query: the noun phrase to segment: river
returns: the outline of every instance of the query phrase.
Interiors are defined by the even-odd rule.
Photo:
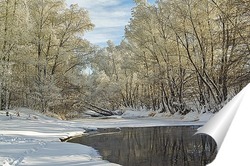
[[[98,150],[105,160],[125,166],[202,166],[211,162],[215,157],[217,153],[216,143],[211,137],[204,135],[194,135],[194,134],[199,126],[180,126],[176,127],[170,126],[172,127],[144,127],[132,128],[110,129],[99,129],[98,132],[91,133],[71,140],[69,142],[82,144],[90,146]]]

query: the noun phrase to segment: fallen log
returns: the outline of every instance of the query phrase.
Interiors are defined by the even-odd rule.
[[[90,103],[89,104],[90,106],[105,113],[109,115],[114,115],[114,113],[112,111],[102,108],[99,107]]]
[[[85,102],[84,108],[85,106],[85,108],[95,112],[104,116],[110,116],[115,114],[111,111],[103,108],[102,108],[90,103]]]

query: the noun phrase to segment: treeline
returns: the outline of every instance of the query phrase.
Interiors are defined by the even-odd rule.
[[[92,96],[96,93],[95,99],[100,103],[106,104],[106,106],[115,109],[121,106],[137,108],[144,108],[166,112],[173,114],[177,112],[184,114],[192,110],[216,112],[230,99],[246,85],[250,82],[250,1],[241,0],[159,0],[153,6],[146,2],[137,0],[136,6],[132,11],[132,17],[129,23],[126,27],[125,40],[118,46],[114,46],[110,41],[107,48],[93,58],[92,65],[93,73],[91,78],[95,80],[96,86],[93,90]]]
[[[91,30],[94,26],[90,21],[87,11],[80,8],[76,5],[67,6],[63,0],[1,0],[0,3],[0,89],[0,110],[5,109],[23,106],[43,111],[43,112],[54,109],[56,105],[61,105],[65,106],[67,102],[72,96],[70,93],[70,88],[75,88],[70,82],[71,76],[76,77],[84,64],[83,55],[88,54],[90,50],[90,44],[81,37],[85,32]]]
[[[132,17],[125,29],[125,38],[118,47],[109,40],[106,48],[95,47],[83,38],[84,33],[92,29],[94,25],[89,18],[87,11],[75,5],[67,7],[63,0],[6,0],[0,2],[0,105],[2,109],[24,106],[43,111],[52,111],[61,115],[67,114],[73,111],[82,111],[90,109],[111,114],[110,110],[114,110],[124,107],[151,109],[173,114],[177,112],[185,114],[192,110],[203,112],[207,111],[216,112],[234,95],[250,82],[250,4],[248,0],[159,0],[153,5],[141,0],[135,0],[136,6],[132,10]]]

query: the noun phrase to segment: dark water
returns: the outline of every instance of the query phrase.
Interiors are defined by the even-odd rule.
[[[213,139],[208,136],[202,135],[197,135],[193,136],[199,126],[189,126],[185,127],[156,127],[134,128],[123,128],[119,131],[100,130],[99,133],[92,134],[78,138],[73,139],[68,142],[78,143],[90,146],[98,150],[105,160],[125,166],[202,166],[212,162],[217,153],[216,144]]]

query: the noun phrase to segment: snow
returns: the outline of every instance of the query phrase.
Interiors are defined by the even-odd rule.
[[[102,166],[109,165],[117,165],[101,159],[101,157],[96,150],[92,148],[87,146],[63,142],[60,142],[59,138],[67,138],[73,136],[80,135],[84,134],[85,130],[83,128],[75,127],[73,122],[63,121],[50,118],[37,113],[31,110],[26,109],[22,109],[20,112],[20,117],[15,116],[15,111],[10,111],[12,118],[5,116],[5,112],[1,111],[0,114],[0,118],[1,122],[0,127],[0,165],[6,166],[10,165],[14,166],[15,165],[43,165],[41,166],[52,165],[54,166],[59,165],[98,165]]]
[[[126,118],[135,118],[148,117],[150,113],[148,112],[150,111],[146,111],[142,110],[140,111],[134,110],[126,110],[121,116],[121,117]]]
[[[137,127],[160,126],[194,125],[202,125],[209,119],[210,115],[201,115],[195,114],[177,119],[174,117],[166,117],[169,115],[163,114],[158,114],[154,117],[149,117],[150,112],[132,111],[127,110],[122,116],[116,116],[108,118],[87,118],[70,121],[64,121],[48,117],[32,110],[24,108],[21,108],[17,110],[10,110],[11,117],[7,117],[5,111],[0,111],[0,165],[7,166],[26,165],[41,166],[51,165],[55,166],[60,165],[89,165],[87,166],[95,165],[106,166],[119,165],[114,163],[110,163],[102,159],[99,153],[91,147],[82,145],[64,142],[60,142],[60,139],[70,138],[70,137],[83,135],[87,131],[99,128]],[[20,112],[20,117],[16,116],[16,112]]]

